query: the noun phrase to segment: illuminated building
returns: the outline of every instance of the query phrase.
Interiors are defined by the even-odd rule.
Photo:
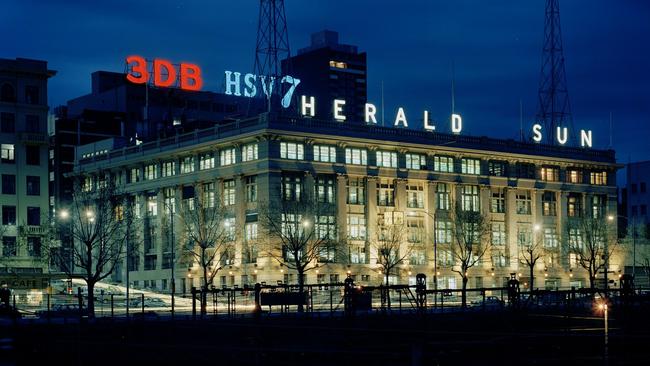
[[[1,148],[0,171],[2,182],[0,201],[2,221],[0,227],[2,250],[0,258],[0,274],[25,276],[35,279],[47,271],[47,260],[43,260],[44,236],[47,232],[48,224],[48,141],[47,128],[48,106],[47,81],[57,73],[48,69],[45,61],[18,58],[14,60],[0,58],[0,140]]]
[[[411,254],[390,280],[399,283],[414,283],[416,273],[426,273],[431,288],[434,268],[439,269],[438,287],[460,287],[460,277],[452,271],[453,261],[444,245],[449,235],[446,213],[454,203],[467,204],[490,217],[492,248],[478,266],[469,269],[470,287],[502,286],[511,273],[522,273],[521,279],[524,283],[529,274],[519,261],[520,246],[538,237],[550,251],[535,269],[536,287],[580,287],[588,284],[587,276],[567,250],[565,224],[570,216],[616,214],[615,152],[478,137],[436,133],[429,131],[313,119],[284,119],[265,114],[256,118],[240,120],[231,124],[121,149],[79,160],[74,172],[94,179],[112,179],[138,203],[137,211],[150,220],[149,241],[130,276],[136,286],[169,291],[170,265],[167,238],[159,228],[167,221],[166,201],[180,207],[194,192],[194,188],[200,185],[219,198],[232,214],[231,223],[235,230],[236,250],[215,279],[214,286],[251,285],[257,282],[296,282],[295,273],[279,265],[261,250],[245,252],[243,243],[247,241],[260,248],[269,239],[258,234],[258,210],[260,203],[296,195],[300,192],[318,192],[318,197],[336,207],[336,215],[326,225],[337,225],[338,233],[348,239],[340,259],[322,258],[317,271],[307,272],[308,283],[342,281],[348,273],[361,284],[379,284],[382,279],[370,242],[375,234],[378,218],[401,217],[408,230],[403,246],[409,246]],[[201,272],[177,260],[177,291],[189,291],[190,285],[199,286]],[[618,259],[611,257],[610,270],[619,270]],[[176,219],[175,230],[179,242],[182,230]]]

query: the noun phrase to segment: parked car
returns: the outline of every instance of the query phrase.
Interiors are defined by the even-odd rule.
[[[146,298],[145,301],[145,307],[165,307],[169,305],[163,300],[159,298]]]
[[[471,307],[490,309],[499,309],[504,307],[505,306],[505,302],[498,297],[496,296],[488,296],[483,300],[484,299],[472,301],[470,304]]]
[[[54,304],[49,311],[45,310],[39,312],[38,315],[42,317],[44,316],[57,317],[77,317],[81,315],[83,316],[87,316],[87,308],[81,308],[81,312],[78,304]]]

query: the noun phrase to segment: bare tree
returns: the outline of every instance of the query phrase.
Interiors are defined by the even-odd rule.
[[[571,218],[567,221],[566,228],[569,240],[568,247],[570,252],[576,255],[576,261],[581,267],[587,271],[589,278],[590,289],[595,290],[597,274],[602,270],[607,270],[607,264],[612,254],[616,248],[617,242],[614,236],[614,232],[604,217],[584,214],[582,216]]]
[[[194,198],[187,200],[180,213],[180,221],[185,237],[183,248],[184,255],[189,256],[193,263],[197,263],[201,268],[203,276],[201,303],[201,313],[205,314],[207,310],[207,291],[214,282],[214,278],[224,265],[231,264],[234,257],[234,248],[235,232],[234,221],[228,210],[215,198],[199,189]]]
[[[519,243],[519,263],[529,268],[530,281],[529,279],[530,287],[529,285],[530,290],[534,290],[534,269],[538,262],[543,259],[547,252],[543,244],[543,240],[537,237],[539,236],[534,231],[532,237],[527,242]]]
[[[72,273],[72,267],[67,263],[62,263],[61,268],[70,276],[79,276],[87,283],[89,316],[94,317],[94,288],[96,284],[112,274],[118,264],[123,258],[125,237],[124,222],[124,202],[112,182],[100,181],[96,188],[88,184],[82,184],[77,180],[74,184],[72,202],[70,208],[69,217],[73,239],[72,252],[72,261],[75,267],[81,269]]]
[[[456,204],[449,214],[452,222],[452,238],[451,251],[454,261],[457,265],[452,268],[454,272],[458,273],[462,280],[462,307],[466,307],[467,303],[467,294],[468,272],[469,269],[479,264],[490,248],[490,233],[491,229],[489,220],[486,215],[479,211],[471,210],[463,210],[460,206],[460,204]]]
[[[384,276],[384,283],[388,286],[390,276],[394,269],[404,262],[410,255],[412,247],[409,245],[403,245],[406,239],[406,229],[403,220],[399,218],[392,217],[387,220],[382,218],[378,219],[377,228],[374,237],[371,241],[372,252],[376,254],[377,258],[377,263],[381,269]]]
[[[280,200],[264,203],[260,205],[259,221],[263,232],[269,236],[269,246],[266,254],[288,268],[297,271],[298,291],[300,299],[304,299],[305,274],[316,267],[319,261],[332,262],[341,254],[335,212],[335,205],[320,202],[310,196],[306,196],[298,200]],[[303,311],[302,300],[298,307],[299,312]]]

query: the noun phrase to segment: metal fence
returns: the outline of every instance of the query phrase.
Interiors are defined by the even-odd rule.
[[[382,312],[388,313],[415,312],[443,313],[463,310],[478,311],[489,311],[510,308],[581,310],[592,308],[597,301],[606,301],[613,305],[650,305],[650,289],[627,290],[619,289],[569,289],[522,291],[506,287],[498,288],[471,288],[466,290],[466,307],[462,307],[462,289],[427,289],[420,285],[358,286],[348,281],[344,283],[316,284],[305,284],[301,295],[298,285],[257,285],[252,288],[212,288],[205,290],[194,288],[187,297],[177,295],[172,298],[169,294],[143,293],[131,293],[128,298],[125,293],[111,293],[96,291],[94,295],[94,316],[100,318],[112,317],[117,318],[156,319],[176,316],[181,317],[203,318],[208,317],[272,316],[297,312],[299,307],[307,314],[328,314],[332,316],[339,314]],[[10,299],[11,306],[18,310],[23,318],[69,320],[88,316],[88,294],[79,290],[75,293],[51,294],[44,292],[13,293]]]

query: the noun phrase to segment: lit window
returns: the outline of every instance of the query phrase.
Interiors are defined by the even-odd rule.
[[[547,191],[543,193],[542,197],[543,215],[546,216],[556,216],[556,194],[553,192]]]
[[[346,69],[347,67],[347,63],[345,62],[330,60],[329,62],[329,66],[333,68]]]
[[[367,165],[367,152],[365,149],[353,148],[346,148],[345,152],[346,160],[346,164]]]
[[[555,167],[542,167],[541,170],[541,180],[546,181],[552,182],[556,182],[559,181],[559,169]]]
[[[396,152],[384,151],[377,151],[376,154],[376,165],[380,167],[398,168],[397,167],[397,154]]]
[[[233,147],[231,148],[224,149],[220,151],[220,165],[222,166],[226,166],[231,165],[236,163],[235,148]]]
[[[144,167],[144,179],[147,180],[151,180],[156,179],[157,175],[157,164],[149,164]]]
[[[314,161],[334,163],[336,162],[336,148],[332,146],[318,145],[314,145]]]
[[[0,147],[0,156],[2,163],[14,163],[15,161],[15,148],[13,144],[1,144]]]
[[[531,195],[529,191],[525,191],[523,192],[518,192],[516,195],[516,199],[515,201],[517,214],[524,215],[531,215]]]
[[[574,169],[571,169],[567,170],[567,182],[577,184],[582,183],[582,173],[580,170]]]
[[[407,208],[424,208],[424,188],[423,184],[419,184],[409,184],[406,186],[407,202]]]
[[[453,159],[452,157],[442,156],[434,156],[434,170],[438,172],[440,172],[453,173],[454,169],[453,164]]]
[[[225,206],[234,205],[236,197],[235,192],[235,181],[233,180],[225,180],[223,183],[223,201]]]
[[[407,169],[418,170],[425,170],[426,168],[426,156],[421,154],[406,154],[406,167]]]
[[[607,183],[607,173],[603,171],[599,172],[591,172],[590,175],[590,184],[595,185],[606,185]]]
[[[162,177],[167,177],[175,175],[175,161],[168,161],[162,163]]]
[[[464,185],[461,189],[461,195],[462,200],[461,202],[463,211],[479,211],[479,187],[472,185]]]
[[[365,204],[365,182],[363,178],[350,178],[348,181],[348,193],[347,204]]]
[[[353,240],[366,240],[366,220],[364,214],[347,214],[347,223],[348,237]]]
[[[206,153],[204,153],[199,156],[199,169],[202,170],[211,169],[215,167],[215,160],[213,154],[210,152]]]
[[[181,161],[181,173],[190,173],[194,172],[195,167],[194,162],[194,157],[192,156],[185,156]]]
[[[242,147],[242,162],[246,162],[259,159],[258,158],[258,144],[256,143],[250,143],[252,144],[247,144],[243,146]]]
[[[461,173],[466,174],[478,175],[481,173],[480,164],[480,159],[476,159],[464,158],[461,161]]]
[[[304,145],[299,143],[285,142],[281,142],[280,147],[280,157],[283,159],[300,160],[304,160]]]

